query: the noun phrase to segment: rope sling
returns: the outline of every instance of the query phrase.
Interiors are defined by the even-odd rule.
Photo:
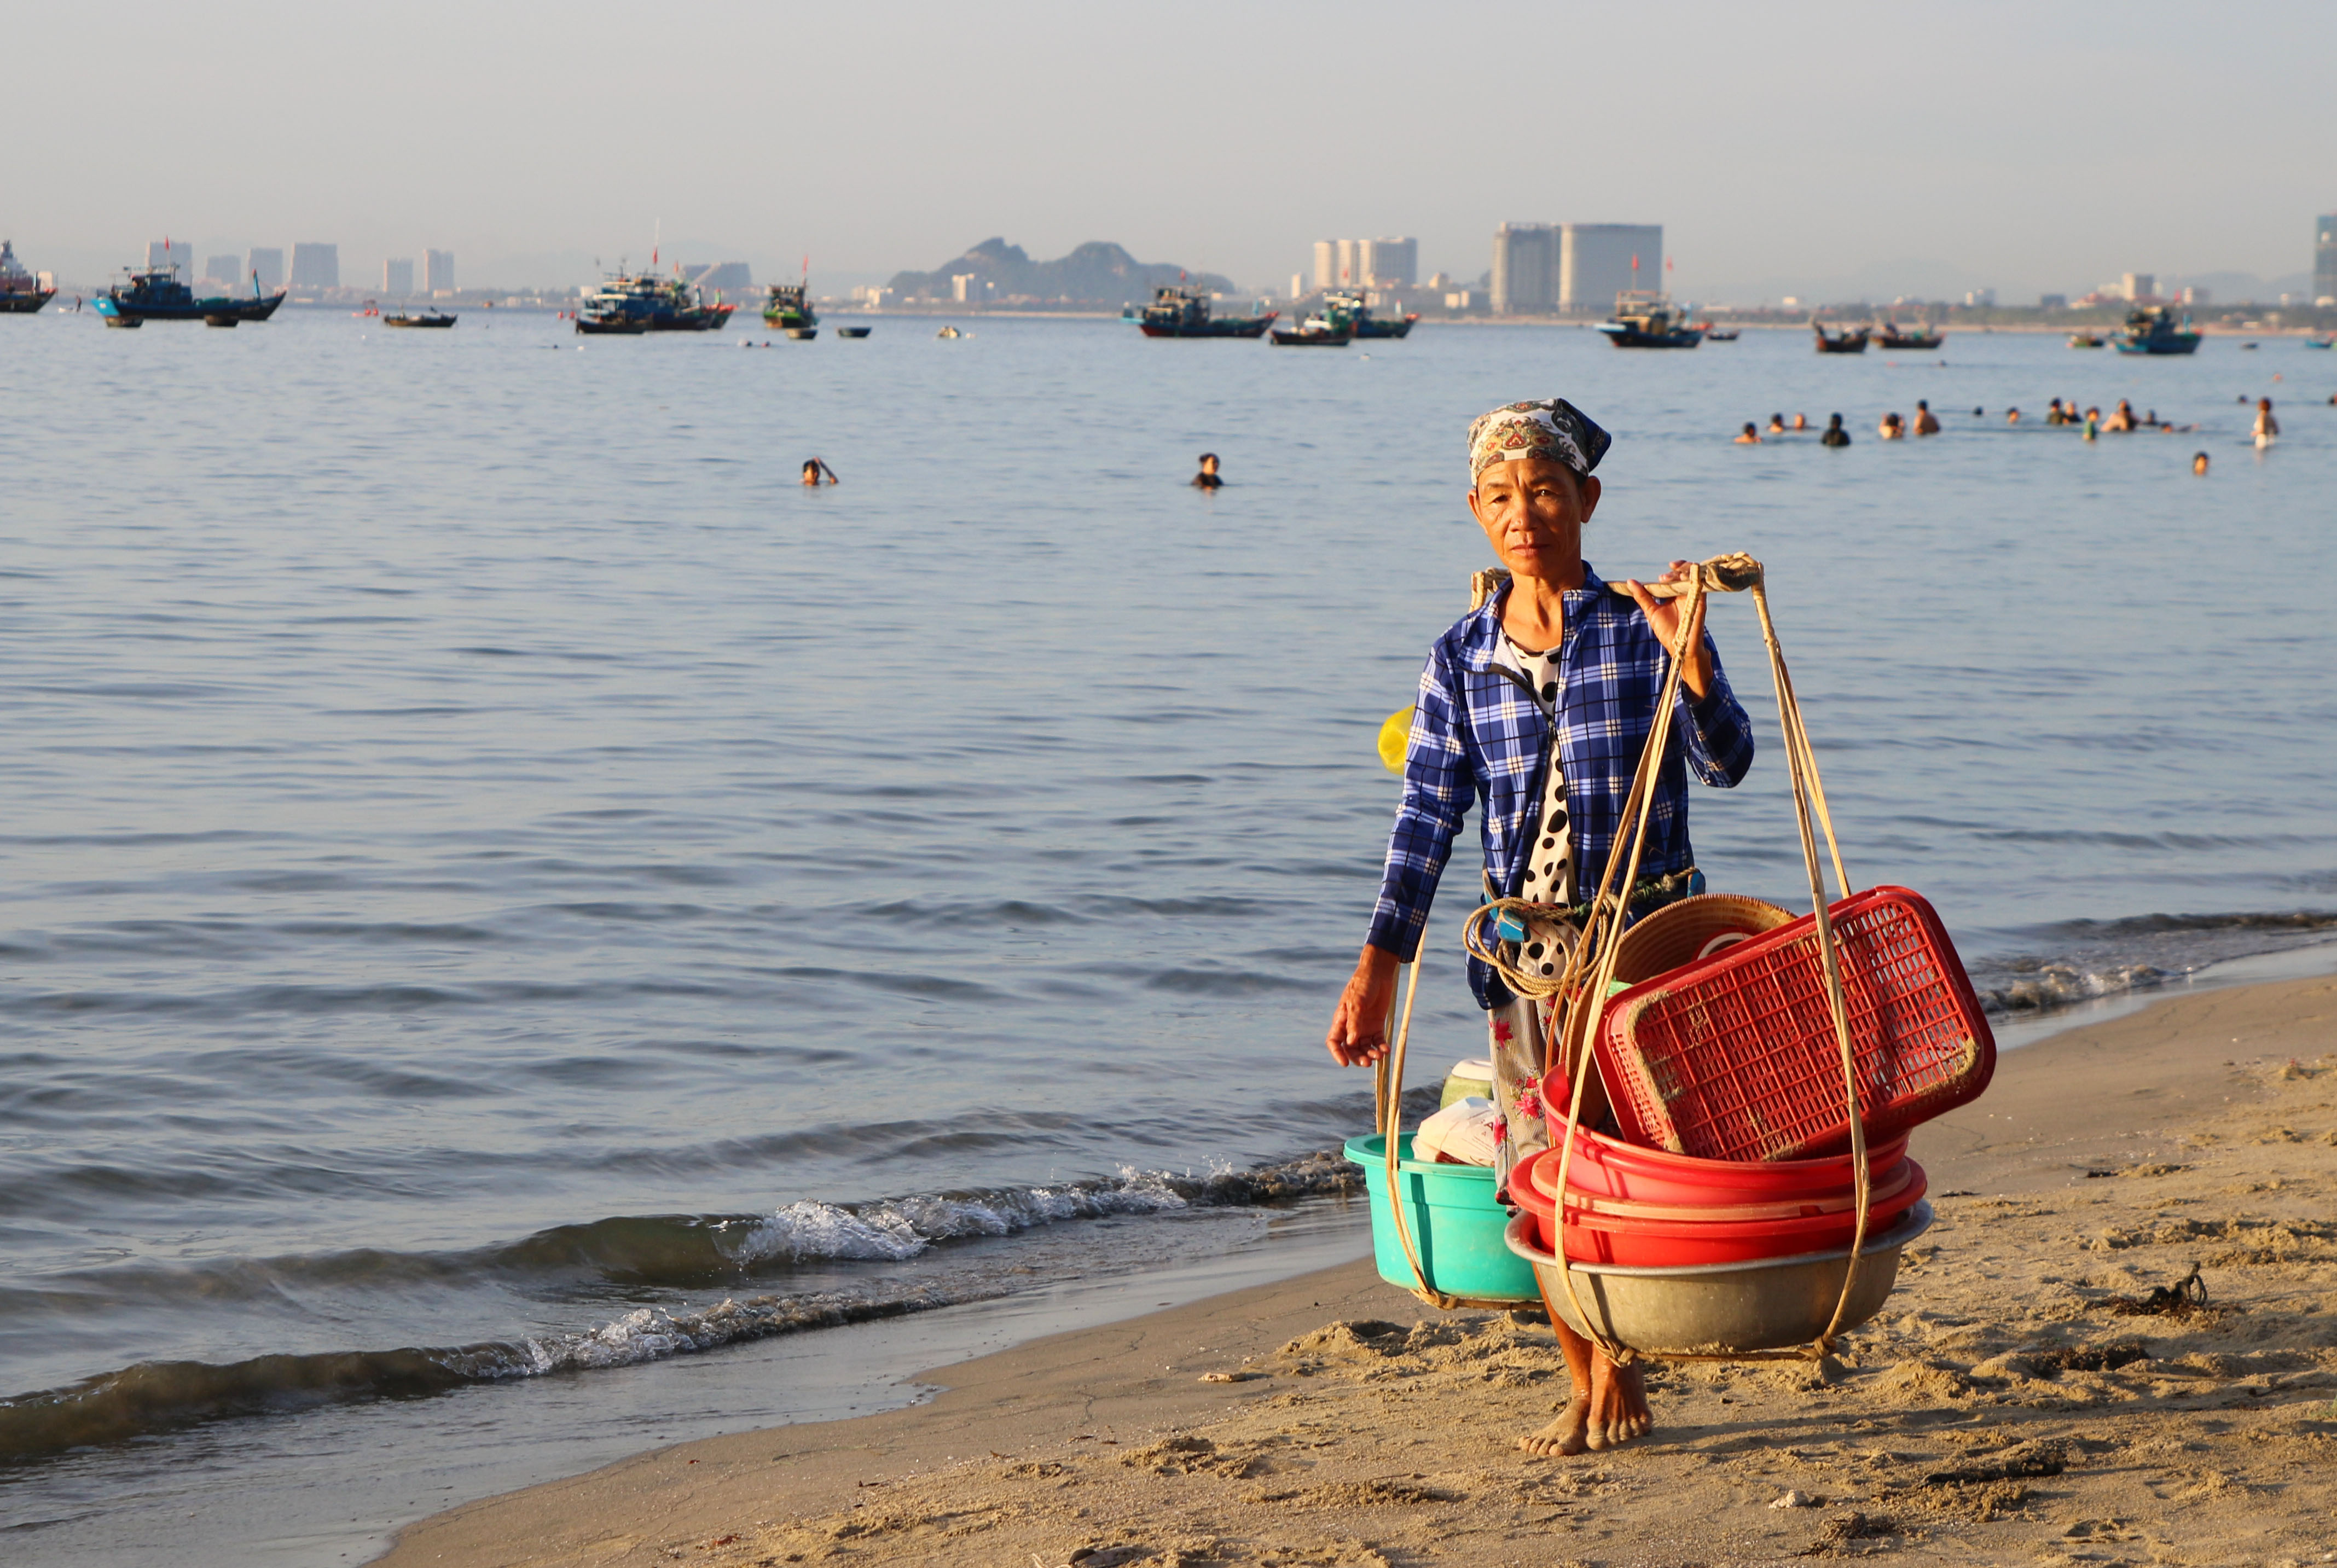
[[[1571,1086],[1556,1184],[1560,1242],[1556,1263],[1566,1298],[1595,1344],[1618,1366],[1647,1359],[1671,1361],[1820,1360],[1830,1354],[1851,1300],[1868,1231],[1872,1184],[1838,940],[1830,917],[1816,837],[1823,831],[1839,898],[1849,896],[1849,882],[1815,762],[1767,602],[1765,568],[1747,554],[1729,553],[1701,562],[1666,585],[1683,607],[1654,718],[1614,834],[1617,846],[1629,839],[1628,859],[1610,852],[1597,893],[1589,901],[1579,937],[1566,943],[1566,963],[1555,976],[1523,973],[1482,936],[1485,921],[1504,913],[1569,930],[1553,908],[1507,898],[1492,899],[1473,911],[1463,924],[1463,949],[1489,964],[1518,995],[1555,1003],[1540,1067],[1548,1105],[1546,1076],[1552,1061],[1570,1066]],[[1775,687],[1795,815],[1811,892],[1821,965],[1843,1075],[1853,1170],[1854,1225],[1841,1291],[1826,1327],[1809,1344],[1787,1349],[1650,1353],[1613,1340],[1582,1305],[1564,1249],[1564,1210],[1581,1107],[1593,1058],[1591,1038],[1610,989],[1632,891],[1637,890],[1656,783],[1670,738],[1691,628],[1706,593],[1749,591],[1758,613]],[[1420,976],[1417,959],[1411,964],[1394,1043],[1375,1076],[1375,1114],[1384,1140],[1390,1212],[1420,1300],[1442,1310],[1518,1307],[1519,1302],[1460,1297],[1438,1290],[1428,1281],[1403,1212],[1399,1148],[1403,1064]]]

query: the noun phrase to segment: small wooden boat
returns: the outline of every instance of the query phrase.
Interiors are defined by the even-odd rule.
[[[836,329],[839,337],[852,339],[865,339],[869,336],[872,329],[866,326],[840,326]]]
[[[2098,349],[2105,346],[2106,341],[2100,335],[2081,331],[2071,335],[2068,344],[2068,347],[2082,349]]]
[[[100,312],[107,328],[135,329],[144,326],[144,317],[136,316],[123,316]]]
[[[1822,354],[1862,354],[1865,352],[1870,336],[1869,328],[1863,326],[1853,330],[1846,328],[1835,334],[1829,334],[1824,327],[1814,320],[1811,324],[1814,336],[1816,351]]]
[[[935,334],[938,339],[959,339],[966,335],[953,325],[945,325]]]
[[[814,340],[817,335],[817,328],[813,326],[790,326],[784,329],[786,337],[796,340]]]
[[[382,317],[381,324],[386,327],[449,329],[457,320],[456,314],[428,311],[416,314],[401,311],[397,314]]]
[[[574,329],[579,335],[598,336],[645,336],[651,328],[646,316],[630,316],[613,315],[597,316],[580,313],[576,318]]]
[[[1320,317],[1311,317],[1303,321],[1296,329],[1274,329],[1269,332],[1270,342],[1278,346],[1308,346],[1345,347],[1353,341],[1352,326],[1335,324]]]
[[[1930,350],[1939,348],[1943,342],[1943,334],[1919,326],[1911,330],[1902,331],[1895,322],[1887,321],[1874,333],[1874,341],[1885,350]]]
[[[2309,349],[2331,349],[2333,345],[2337,345],[2337,336],[2324,335],[2320,336],[2309,336],[2303,340],[2303,346]]]
[[[231,310],[208,313],[202,317],[207,326],[232,328],[240,324],[240,317],[237,312]]]
[[[1701,325],[1705,340],[1711,342],[1732,342],[1739,339],[1741,329],[1722,329],[1715,327],[1707,321]]]

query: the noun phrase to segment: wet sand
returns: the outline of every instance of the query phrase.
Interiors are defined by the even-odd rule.
[[[1756,1563],[1807,1557],[1896,1555],[1908,1562],[2337,1563],[2337,980],[2325,977],[2188,995],[2007,1055],[1988,1096],[1917,1134],[1940,1222],[1913,1249],[1885,1313],[1847,1338],[1834,1364],[1657,1367],[1649,1377],[1659,1430],[1641,1445],[1569,1459],[1526,1459],[1511,1444],[1562,1402],[1565,1377],[1547,1326],[1498,1313],[1433,1313],[1355,1264],[1025,1345],[928,1375],[945,1392],[917,1408],[685,1444],[436,1516],[406,1529],[385,1562],[401,1568],[570,1563],[962,1563],[1036,1568],[1247,1564]],[[2157,1313],[2130,1309],[2197,1265],[2205,1303]]]

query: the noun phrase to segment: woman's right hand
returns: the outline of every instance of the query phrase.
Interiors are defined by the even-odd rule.
[[[1395,995],[1399,961],[1395,955],[1368,943],[1364,947],[1354,972],[1342,991],[1326,1037],[1326,1047],[1342,1066],[1359,1066],[1378,1062],[1390,1049],[1385,1029]]]

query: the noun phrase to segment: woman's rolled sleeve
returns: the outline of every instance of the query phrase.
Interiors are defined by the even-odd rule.
[[[1380,893],[1367,940],[1407,962],[1415,956],[1439,880],[1474,793],[1474,782],[1461,737],[1461,709],[1456,683],[1439,649],[1423,667],[1408,744],[1402,799],[1389,842]]]
[[[1712,682],[1703,697],[1692,699],[1684,686],[1681,691],[1679,717],[1687,735],[1687,759],[1702,783],[1714,787],[1733,787],[1745,776],[1754,760],[1755,745],[1749,718],[1734,695],[1708,632],[1704,644],[1711,660]]]

